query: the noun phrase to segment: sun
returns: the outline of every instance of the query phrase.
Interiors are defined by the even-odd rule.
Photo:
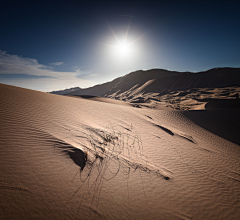
[[[123,42],[118,41],[116,45],[114,47],[114,53],[116,57],[123,59],[130,59],[132,57],[133,53],[133,48],[132,44],[128,43],[127,41],[123,41]]]
[[[138,38],[136,38],[132,35],[129,34],[130,28],[130,24],[131,18],[127,27],[126,31],[120,32],[119,31],[117,35],[115,32],[111,27],[109,24],[109,28],[111,32],[113,37],[109,43],[110,44],[104,44],[111,50],[107,50],[109,51],[109,55],[112,59],[113,58],[118,61],[122,61],[131,65],[131,63],[136,61],[136,57],[137,57],[139,53],[139,49],[137,44],[135,43],[142,38],[141,37],[140,35]]]
[[[115,47],[115,53],[119,56],[123,58],[126,57],[130,57],[131,53],[132,53],[132,49],[131,45],[126,43],[127,42],[120,43],[122,42],[118,42],[118,43]]]

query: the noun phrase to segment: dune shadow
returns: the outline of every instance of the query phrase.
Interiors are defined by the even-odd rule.
[[[86,164],[86,158],[87,160],[86,154],[82,151],[76,148],[72,148],[71,150],[67,149],[69,150],[64,150],[69,156],[73,161],[73,162],[81,168],[81,170],[83,170]]]
[[[156,124],[154,125],[160,128],[167,133],[172,136],[175,134],[170,130],[162,126]]]
[[[186,140],[195,144],[196,144],[196,143],[191,136],[187,136],[189,137],[183,135],[175,134],[178,136],[185,139]]]
[[[93,98],[98,97],[100,96],[86,95],[64,95],[66,96],[78,98],[90,99]]]
[[[62,149],[62,152],[66,153],[72,160],[75,164],[81,168],[81,170],[83,170],[86,164],[87,158],[87,154],[81,150],[77,148],[76,148],[69,144],[61,141],[54,141],[55,143],[55,147]]]
[[[215,99],[217,100],[212,100],[207,103],[206,102],[205,109],[209,109],[224,108],[233,108],[240,109],[240,99]]]
[[[85,98],[86,99],[98,97],[99,96],[87,95],[76,95],[82,98]]]
[[[192,121],[199,126],[216,135],[234,143],[238,145],[240,145],[239,131],[240,129],[239,121],[240,121],[240,113],[239,109],[235,108],[218,108],[220,109],[215,108],[205,110],[193,111],[184,112],[184,115]]]
[[[155,124],[155,126],[159,127],[161,129],[165,132],[172,136],[176,135],[177,136],[186,140],[195,144],[196,144],[196,143],[192,137],[187,135],[178,134],[173,132],[165,127]]]

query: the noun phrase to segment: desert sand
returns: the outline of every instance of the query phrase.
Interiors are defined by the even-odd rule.
[[[236,95],[239,87],[228,87],[227,92],[222,88],[201,87],[193,91],[186,87],[160,97],[148,91],[144,93],[132,93],[131,101],[123,102],[123,99],[116,100],[92,96],[100,94],[87,94],[93,97],[76,97],[56,95],[0,84],[0,145],[1,149],[0,158],[0,219],[140,219],[240,219],[240,114],[239,103]],[[157,79],[141,87],[141,91],[154,83]],[[233,96],[230,103],[226,103],[226,94],[230,91],[227,97]],[[219,101],[213,101],[216,96]],[[169,104],[169,100],[176,101]]]

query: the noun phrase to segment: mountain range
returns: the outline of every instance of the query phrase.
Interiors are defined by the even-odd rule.
[[[61,91],[51,92],[54,94],[77,96],[81,96],[85,98],[92,98],[89,96],[97,96],[119,100],[134,104],[137,107],[144,107],[142,106],[155,107],[161,105],[167,106],[176,109],[188,110],[189,109],[199,109],[200,105],[205,106],[206,102],[217,99],[231,99],[238,98],[240,93],[239,89],[240,85],[240,68],[227,68],[214,68],[206,71],[193,73],[194,72],[180,72],[161,69],[142,70],[136,71],[115,79],[109,82],[93,86],[85,89],[81,89],[78,87]]]

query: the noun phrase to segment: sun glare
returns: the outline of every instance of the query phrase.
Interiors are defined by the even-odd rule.
[[[116,48],[116,53],[120,55],[121,57],[125,57],[128,56],[128,58],[131,52],[131,48],[130,45],[129,45],[125,43],[119,43],[118,47],[117,45]]]
[[[141,38],[134,39],[133,36],[129,37],[130,23],[129,21],[129,26],[128,24],[125,34],[124,32],[116,34],[109,24],[109,27],[113,36],[111,43],[107,45],[110,49],[111,48],[110,56],[118,61],[123,61],[126,63],[130,64],[135,60],[136,60],[137,51],[139,51],[137,47],[136,42]],[[114,39],[115,37],[115,41]]]

